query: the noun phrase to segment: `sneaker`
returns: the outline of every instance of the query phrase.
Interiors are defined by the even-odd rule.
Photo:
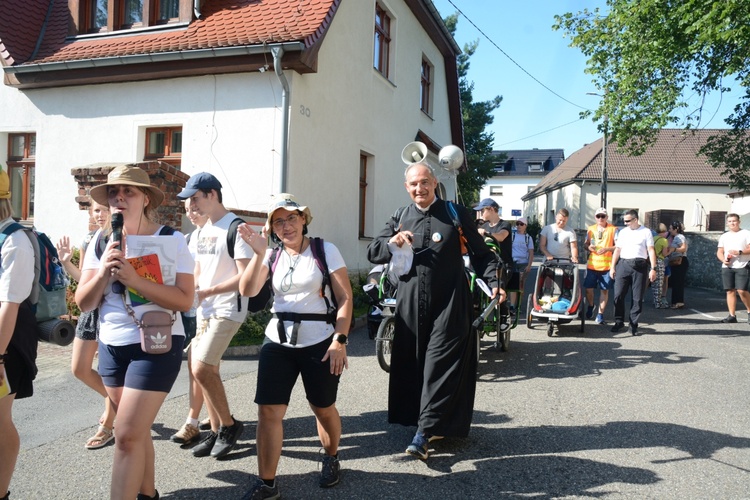
[[[412,455],[424,460],[428,459],[428,448],[429,440],[421,431],[417,431],[411,443],[407,448],[405,452]]]
[[[588,306],[586,312],[586,319],[592,319],[593,317],[594,306],[592,305],[593,306]]]
[[[618,333],[624,329],[625,327],[624,323],[621,321],[616,321],[611,330],[612,333]]]
[[[160,496],[158,490],[155,490],[155,495],[152,497],[144,495],[146,494],[138,493],[137,495],[137,499],[135,500],[159,500]]]
[[[639,335],[638,330],[638,325],[634,323],[630,323],[629,331],[633,336],[637,336]]]
[[[685,305],[684,303],[676,303],[670,306],[672,307],[670,308],[675,309],[683,309]]]
[[[231,426],[220,426],[217,439],[210,453],[211,457],[219,459],[227,455],[236,445],[238,439],[241,435],[244,428],[244,424],[238,420],[234,419],[234,424]]]
[[[184,445],[199,441],[200,437],[200,431],[197,427],[192,425],[186,422],[177,432],[170,437],[170,441]]]
[[[244,496],[243,495],[242,500],[273,500],[281,498],[277,481],[275,481],[272,487],[266,485],[260,478],[254,485],[252,489]]]
[[[210,417],[209,419],[208,417],[201,421],[200,422],[198,428],[202,431],[208,430],[212,430],[211,429]]]
[[[599,325],[604,325],[606,324],[602,314],[597,314],[596,318],[595,323]]]
[[[721,320],[721,323],[737,323],[737,317],[732,315],[728,315],[727,317]]]
[[[214,433],[213,431],[209,431],[207,435],[199,444],[192,448],[192,452],[195,457],[202,457],[209,456],[218,438],[218,434]]]
[[[319,486],[322,488],[328,488],[334,486],[339,483],[340,477],[340,464],[337,456],[323,455],[322,462],[322,467],[319,482]]]

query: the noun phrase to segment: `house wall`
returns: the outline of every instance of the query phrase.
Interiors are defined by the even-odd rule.
[[[731,201],[727,194],[728,190],[727,186],[709,186],[653,184],[617,183],[608,182],[607,207],[611,216],[614,210],[629,209],[638,209],[640,219],[648,212],[667,209],[684,211],[685,216],[683,222],[687,231],[699,231],[699,227],[692,224],[695,200],[699,199],[706,212],[719,211],[731,211]],[[585,228],[595,220],[594,213],[601,203],[600,183],[586,181],[582,187],[580,182],[540,196],[526,202],[525,209],[531,218],[537,216],[542,224],[550,224],[554,219],[553,213],[562,206],[570,211],[569,225],[574,228]],[[706,229],[705,215],[702,215],[703,231]],[[662,221],[668,223],[672,221]]]
[[[371,237],[377,234],[390,214],[410,201],[404,186],[404,164],[401,159],[401,152],[405,145],[413,140],[420,129],[441,145],[451,144],[448,110],[448,101],[443,58],[406,5],[399,1],[386,1],[380,3],[391,12],[392,20],[391,78],[387,80],[373,68],[373,29],[374,9],[364,8],[358,2],[342,2],[320,50],[317,74],[286,74],[292,83],[291,130],[289,191],[304,194],[304,202],[310,204],[315,218],[310,231],[334,242],[344,255],[349,269],[370,270],[365,251],[371,238],[358,239],[358,206],[360,153],[368,156],[366,221],[365,235]],[[432,115],[428,116],[419,109],[420,73],[423,53],[434,66]],[[447,189],[449,198],[454,198],[454,176],[438,168],[438,176]],[[437,166],[437,158],[431,155],[433,166]]]
[[[480,191],[480,200],[489,197],[494,199],[500,206],[502,210],[501,214],[504,219],[509,220],[515,220],[520,216],[512,216],[512,210],[521,210],[521,216],[528,216],[525,210],[525,204],[520,198],[528,193],[530,187],[535,186],[542,177],[505,176],[500,177],[493,177],[489,179]],[[491,195],[491,188],[495,186],[502,186],[502,196],[495,196]]]
[[[225,206],[242,210],[265,211],[271,194],[279,187],[282,115],[280,83],[272,70],[266,72],[21,91],[0,85],[0,159],[4,164],[7,132],[37,132],[35,204],[35,224],[54,240],[68,234],[77,243],[87,232],[88,218],[75,201],[78,191],[70,169],[101,162],[134,162],[143,160],[146,127],[177,125],[183,126],[182,171],[190,175],[206,170],[222,181]],[[381,2],[393,15],[392,79],[387,81],[372,68],[374,3],[342,2],[320,49],[317,73],[302,75],[290,71],[284,72],[291,85],[288,190],[311,207],[314,218],[310,232],[330,240],[340,248],[350,270],[370,268],[365,256],[368,239],[358,240],[359,152],[369,154],[367,235],[375,235],[389,214],[409,201],[403,182],[402,148],[421,130],[443,146],[451,142],[444,60],[403,1],[389,0]],[[434,66],[432,116],[419,110],[420,69],[423,52]],[[454,197],[453,176],[440,171],[441,180]]]

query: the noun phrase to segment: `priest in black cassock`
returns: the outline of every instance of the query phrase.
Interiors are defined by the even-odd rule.
[[[389,388],[388,422],[419,427],[406,452],[423,459],[427,459],[429,443],[444,436],[467,437],[472,419],[477,373],[477,341],[471,327],[473,311],[472,300],[464,268],[459,231],[451,216],[449,203],[436,197],[437,180],[431,167],[423,162],[407,166],[405,186],[414,203],[399,210],[386,222],[386,226],[368,247],[368,259],[373,263],[388,263],[397,247],[412,246],[413,262],[410,270],[399,279],[391,362]],[[474,270],[501,300],[505,300],[505,292],[500,289],[497,278],[498,258],[486,245],[476,229],[473,214],[463,206],[452,204],[465,237]]]

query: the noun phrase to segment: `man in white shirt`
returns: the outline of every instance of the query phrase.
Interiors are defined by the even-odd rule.
[[[722,263],[721,271],[723,287],[726,292],[726,298],[729,315],[720,322],[725,323],[737,323],[736,312],[737,293],[747,310],[750,319],[750,293],[747,288],[750,283],[750,274],[747,265],[750,260],[750,231],[740,228],[740,216],[734,213],[730,213],[726,217],[728,231],[721,236],[718,242],[717,257]]]
[[[642,309],[643,298],[648,283],[647,279],[653,282],[656,277],[656,268],[657,264],[653,238],[650,229],[640,225],[637,210],[629,210],[622,216],[626,226],[619,231],[615,244],[610,275],[614,280],[614,294],[615,324],[610,331],[617,333],[624,329],[624,319],[625,297],[631,287],[632,306],[630,312],[630,333],[638,336],[638,322]],[[649,272],[649,260],[651,267]]]
[[[189,365],[191,372],[202,390],[209,416],[211,429],[206,437],[191,450],[195,457],[209,456],[222,459],[234,447],[244,428],[243,423],[235,419],[230,412],[225,390],[219,372],[219,363],[227,347],[245,319],[247,311],[238,294],[240,277],[253,255],[252,248],[241,238],[234,238],[232,257],[228,247],[230,225],[235,232],[237,227],[231,225],[237,216],[225,208],[222,201],[221,182],[210,173],[202,172],[192,176],[177,197],[190,200],[190,206],[195,208],[199,214],[207,216],[209,221],[202,228],[197,241],[195,278],[199,305],[197,313],[197,329],[196,336],[189,346]]]

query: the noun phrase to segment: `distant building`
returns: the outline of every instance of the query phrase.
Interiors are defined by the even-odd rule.
[[[480,192],[480,199],[489,197],[495,200],[500,206],[500,216],[508,220],[514,220],[522,216],[528,216],[524,212],[524,203],[521,198],[534,189],[544,176],[563,162],[565,158],[563,149],[534,149],[527,150],[503,150],[493,151],[493,163],[495,167],[495,173],[487,182]]]

